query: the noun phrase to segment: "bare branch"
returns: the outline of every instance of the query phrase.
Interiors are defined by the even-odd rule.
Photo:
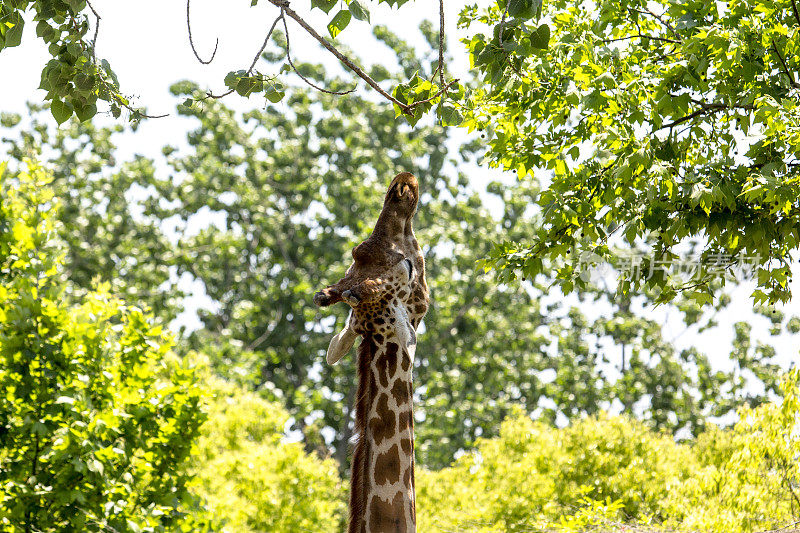
[[[328,41],[320,35],[301,17],[296,12],[290,8],[288,0],[267,0],[272,4],[285,10],[285,14],[292,18],[327,50],[334,55],[337,59],[374,89],[382,96],[395,104],[406,114],[410,114],[414,106],[402,103],[384,90],[368,75],[348,58],[340,52]]]
[[[193,52],[197,60],[202,64],[210,64],[213,60],[216,54],[219,41],[219,38],[216,39],[215,46],[213,52],[211,56],[208,60],[203,60],[199,55],[196,49],[194,44],[193,39],[190,20],[190,1],[192,0],[187,0],[186,5],[186,20],[189,38],[190,45]]]
[[[645,8],[644,10],[634,9],[631,10],[643,14],[649,14],[655,18],[664,26],[677,38],[679,35],[673,26],[668,22],[670,21],[665,20],[659,15],[649,9]]]
[[[795,81],[793,75],[792,75],[784,58],[778,49],[774,40],[772,40],[772,47],[774,51],[780,60],[782,64],[784,72],[788,78],[792,87],[796,88],[800,88],[800,84]]]
[[[225,97],[229,95],[234,92],[234,89],[229,89],[229,90],[223,93],[219,94],[215,94],[210,91],[206,91],[206,96],[202,99],[204,100],[209,98],[214,99],[220,99]]]
[[[87,5],[94,15],[96,19],[95,28],[94,34],[92,42],[92,53],[93,63],[97,63],[96,56],[96,49],[99,29],[101,18],[99,14],[92,5],[90,1],[87,0]]]
[[[290,53],[290,48],[289,33],[287,25],[286,18],[283,16],[284,12],[282,7],[281,12],[281,18],[283,19],[286,41],[286,55],[287,61],[295,73],[307,84],[317,90],[328,94],[339,95],[345,95],[354,92],[358,86],[354,86],[353,88],[346,91],[340,91],[340,92],[328,90],[318,86],[312,82],[299,72],[292,61]]]
[[[691,99],[692,102],[699,106],[699,109],[670,123],[663,125],[655,131],[669,128],[670,129],[699,116],[710,114],[720,111],[724,111],[737,109],[748,110],[754,110],[755,106],[748,104],[734,104],[730,105],[722,103],[712,103]],[[674,97],[675,95],[669,95]]]
[[[793,12],[795,18],[798,23],[799,25],[800,23],[800,13],[798,10],[797,3],[796,5],[796,0],[792,0],[792,4]]]
[[[444,11],[444,0],[439,0],[440,29],[439,32],[439,63],[438,67],[440,78],[440,87],[444,88],[445,84],[444,73],[444,26],[445,22]],[[501,33],[502,35],[502,28]]]
[[[282,19],[284,19],[284,26],[285,24],[285,20],[283,8],[281,8],[281,11],[278,17],[277,16],[267,34],[262,45],[254,57],[252,62],[250,66],[247,71],[249,75],[254,68],[258,60],[266,47],[273,32],[278,22]],[[288,40],[288,31],[287,33],[287,42]]]
[[[609,39],[602,39],[598,42],[608,43],[627,40],[637,38],[647,38],[653,40],[677,44],[681,44],[683,41],[658,36],[646,35],[640,33],[638,34],[632,35],[624,37]]]

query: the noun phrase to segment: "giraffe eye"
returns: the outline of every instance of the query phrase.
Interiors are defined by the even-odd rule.
[[[413,277],[414,269],[413,264],[410,259],[405,259],[406,264],[407,263],[409,275],[409,279],[410,281]]]

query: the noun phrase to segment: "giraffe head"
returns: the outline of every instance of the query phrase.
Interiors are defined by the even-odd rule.
[[[401,253],[391,250],[386,250],[381,254],[371,254],[366,257],[359,251],[368,241],[364,242],[353,250],[354,262],[340,282],[315,294],[315,302],[322,306],[329,305],[334,299],[331,295],[336,294],[336,301],[345,301],[352,309],[348,322],[344,329],[333,338],[329,346],[326,359],[329,364],[334,364],[349,351],[358,335],[372,334],[378,340],[394,337],[405,345],[413,344],[417,340],[407,310],[407,303],[411,296],[415,273],[413,262]]]
[[[329,346],[326,360],[331,364],[337,362],[352,346],[357,336],[369,332],[377,332],[382,336],[395,332],[401,338],[411,341],[418,320],[408,305],[412,292],[419,293],[418,286],[424,286],[424,261],[413,236],[412,218],[416,210],[419,198],[418,180],[409,172],[403,172],[394,177],[385,195],[383,208],[373,231],[369,238],[353,249],[352,256],[354,261],[341,280],[315,294],[314,301],[317,306],[328,306],[344,300],[353,309],[346,327],[334,337]]]

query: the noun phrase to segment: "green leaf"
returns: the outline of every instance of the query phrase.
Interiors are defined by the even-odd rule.
[[[248,76],[240,78],[236,86],[236,91],[239,95],[249,97],[251,94],[261,92],[264,88],[264,83],[258,76]]]
[[[21,43],[22,33],[23,35],[24,20],[18,12],[15,12],[11,15],[9,23],[13,25],[6,31],[5,38],[5,47],[16,47]]]
[[[361,5],[358,0],[351,0],[348,8],[354,18],[360,21],[370,22],[370,14],[367,8]]]
[[[267,83],[264,91],[264,95],[271,103],[276,103],[282,100],[285,95],[285,91],[283,86],[280,83],[272,81]]]
[[[535,30],[531,32],[530,36],[531,46],[536,49],[547,49],[549,45],[551,34],[549,26],[546,24],[542,24]]]
[[[97,112],[97,108],[94,103],[90,103],[82,106],[75,106],[75,113],[78,119],[82,122],[86,121],[92,118]]]
[[[463,121],[463,117],[459,111],[453,106],[446,105],[440,107],[439,113],[443,125],[448,126],[456,126],[460,125]]]
[[[330,34],[332,38],[336,38],[348,25],[351,19],[351,12],[344,10],[340,10],[333,18],[330,22],[327,27]]]
[[[312,9],[315,7],[320,9],[326,13],[329,13],[337,4],[337,0],[311,0]]]
[[[74,79],[74,83],[77,89],[84,91],[90,91],[94,89],[95,83],[95,79],[93,75],[88,75],[83,72],[78,72]]]
[[[46,42],[50,42],[55,34],[55,31],[46,20],[42,20],[37,23],[36,30],[36,35],[41,38]]]
[[[53,116],[59,125],[63,123],[71,117],[73,113],[73,106],[69,102],[65,102],[58,99],[53,99],[50,105],[50,109]]]
[[[72,12],[77,15],[86,7],[86,0],[64,0],[69,6]]]
[[[529,18],[533,16],[532,12],[533,2],[532,0],[509,0],[507,5],[508,15],[514,17]]]
[[[235,72],[232,71],[225,75],[224,83],[228,88],[235,89],[238,83],[240,76]]]

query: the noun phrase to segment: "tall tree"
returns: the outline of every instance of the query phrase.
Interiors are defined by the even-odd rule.
[[[201,394],[192,368],[170,354],[171,343],[161,328],[137,307],[128,307],[102,286],[86,297],[74,298],[61,275],[63,269],[52,212],[58,208],[45,171],[31,163],[25,171],[11,174],[0,164],[0,339],[0,451],[0,528],[6,531],[140,531],[144,530],[205,531],[201,518],[186,515],[195,505],[186,485],[189,479],[187,460],[204,416],[200,409]]]
[[[620,405],[659,428],[697,432],[709,417],[730,412],[745,393],[750,369],[770,391],[768,347],[747,346],[743,336],[734,356],[736,372],[722,372],[697,350],[681,352],[663,335],[660,323],[639,309],[653,299],[652,294],[620,299],[611,288],[588,282],[581,296],[609,310],[594,319],[554,298],[550,280],[500,285],[478,265],[503,238],[525,239],[533,222],[530,205],[541,189],[529,180],[513,186],[491,183],[486,194],[473,191],[459,161],[448,156],[446,129],[420,124],[415,130],[394,120],[391,111],[357,95],[347,102],[315,91],[294,89],[287,94],[288,108],[273,106],[240,115],[216,100],[203,107],[178,105],[194,126],[184,147],[167,146],[155,161],[139,156],[110,170],[97,161],[117,161],[113,130],[71,123],[56,130],[36,117],[32,128],[18,126],[5,136],[14,159],[32,155],[54,170],[56,190],[70,208],[62,210],[62,238],[69,243],[70,277],[77,286],[86,286],[96,277],[154,307],[160,317],[172,318],[181,301],[169,280],[181,275],[199,281],[213,304],[201,312],[203,326],[179,345],[208,353],[217,372],[286,405],[308,448],[332,454],[344,465],[352,429],[349,422],[354,391],[352,360],[330,368],[322,363],[329,336],[345,320],[343,309],[320,314],[309,298],[314,289],[344,273],[348,251],[365,237],[379,207],[386,181],[400,169],[418,174],[424,191],[416,224],[428,265],[428,276],[434,301],[424,323],[418,359],[418,448],[423,465],[442,466],[481,436],[492,436],[515,404],[550,420],[581,415]],[[397,53],[406,72],[431,73],[436,63],[422,64],[403,42],[381,27],[377,32]],[[675,307],[694,328],[708,326],[699,305],[678,298]],[[297,64],[303,72],[332,86],[342,83],[313,65]],[[184,81],[173,88],[181,100],[198,89]],[[435,44],[436,34],[428,25],[423,32]],[[471,158],[474,146],[463,150],[463,157]],[[771,314],[782,328],[785,317]],[[320,272],[320,264],[339,266]]]
[[[712,281],[744,264],[756,270],[757,288],[753,294],[755,303],[787,301],[790,297],[791,255],[800,245],[800,180],[800,134],[799,121],[800,13],[795,1],[737,0],[725,3],[663,0],[656,1],[546,2],[540,21],[534,0],[501,1],[482,11],[473,6],[462,10],[460,22],[465,28],[480,21],[493,29],[484,34],[478,25],[468,43],[471,61],[479,75],[465,124],[488,135],[487,161],[525,176],[537,167],[551,170],[552,178],[538,199],[542,215],[528,238],[499,246],[492,260],[504,279],[538,276],[556,267],[560,285],[567,291],[584,286],[575,259],[589,252],[613,263],[617,246],[645,248],[642,269],[622,277],[621,293],[643,286],[658,291],[657,300],[666,303],[682,290],[700,302],[709,302],[716,293]],[[690,237],[702,239],[698,269],[689,279],[667,275],[659,266],[677,260]]]

